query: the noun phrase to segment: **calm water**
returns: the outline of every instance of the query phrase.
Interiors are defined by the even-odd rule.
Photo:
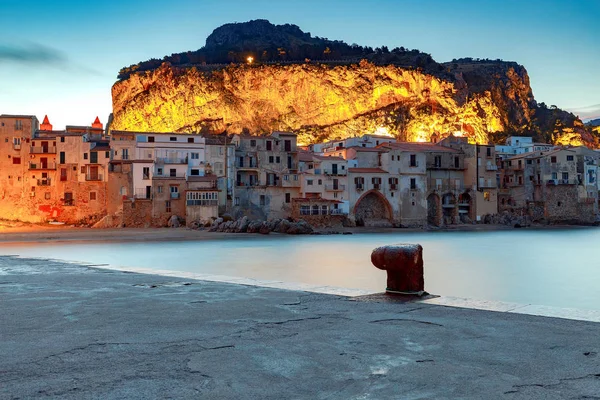
[[[267,280],[274,280],[380,291],[385,288],[385,272],[377,270],[370,262],[370,253],[376,246],[398,243],[420,243],[424,248],[426,290],[435,294],[563,307],[600,309],[600,228],[566,230],[518,230],[491,232],[442,232],[367,234],[320,236],[233,236],[227,239],[177,242],[103,243],[0,244],[0,254],[18,254],[22,256],[45,257],[110,265],[207,273]]]

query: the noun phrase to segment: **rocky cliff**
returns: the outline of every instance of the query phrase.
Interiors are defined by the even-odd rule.
[[[277,130],[290,130],[298,133],[301,144],[371,133],[388,134],[409,141],[429,141],[434,133],[443,136],[453,133],[464,134],[476,142],[500,141],[509,134],[533,135],[539,140],[576,144],[595,142],[595,135],[574,116],[561,110],[538,106],[534,99],[525,68],[512,62],[463,59],[440,65],[425,54],[414,50],[398,49],[388,50],[351,47],[350,55],[344,53],[345,43],[312,38],[295,26],[286,25],[280,29],[263,21],[250,29],[241,23],[219,28],[207,39],[207,45],[196,54],[221,54],[226,49],[236,57],[245,57],[280,44],[278,52],[300,54],[331,47],[340,53],[339,58],[314,61],[272,60],[270,54],[264,55],[266,61],[249,64],[241,61],[225,65],[189,64],[172,55],[158,67],[143,63],[121,71],[121,79],[112,88],[114,120],[111,129],[219,133],[224,132],[262,134]]]

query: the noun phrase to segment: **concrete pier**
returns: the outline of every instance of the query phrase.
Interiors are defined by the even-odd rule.
[[[0,257],[0,399],[55,397],[70,399],[202,398],[211,399],[497,399],[535,399],[596,398],[600,393],[600,323],[448,307],[420,302],[403,302],[379,294],[354,298],[105,270],[86,266],[51,261]]]

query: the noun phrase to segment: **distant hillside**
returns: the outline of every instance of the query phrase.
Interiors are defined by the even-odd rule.
[[[585,123],[585,125],[594,127],[599,126],[600,126],[600,118],[596,119],[594,119],[589,121]]]
[[[428,141],[434,133],[443,136],[458,132],[479,143],[491,141],[500,142],[510,135],[532,136],[537,141],[577,145],[582,144],[597,145],[598,133],[583,124],[579,118],[554,106],[548,107],[534,99],[526,69],[516,62],[462,58],[441,64],[419,50],[381,47],[371,48],[313,36],[294,25],[274,25],[264,19],[241,23],[226,24],[214,30],[201,49],[142,62],[122,69],[112,90],[114,129],[218,133],[224,132],[261,134],[276,130],[291,130],[298,133],[302,144],[371,133],[388,133],[402,140]]]

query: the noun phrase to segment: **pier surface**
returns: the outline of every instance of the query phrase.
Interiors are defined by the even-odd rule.
[[[20,399],[54,397],[70,399],[136,399],[159,398],[259,399],[586,399],[600,398],[600,323],[448,307],[442,305],[393,301],[379,295],[352,298],[340,296],[122,272],[48,260],[0,257],[0,399]]]

